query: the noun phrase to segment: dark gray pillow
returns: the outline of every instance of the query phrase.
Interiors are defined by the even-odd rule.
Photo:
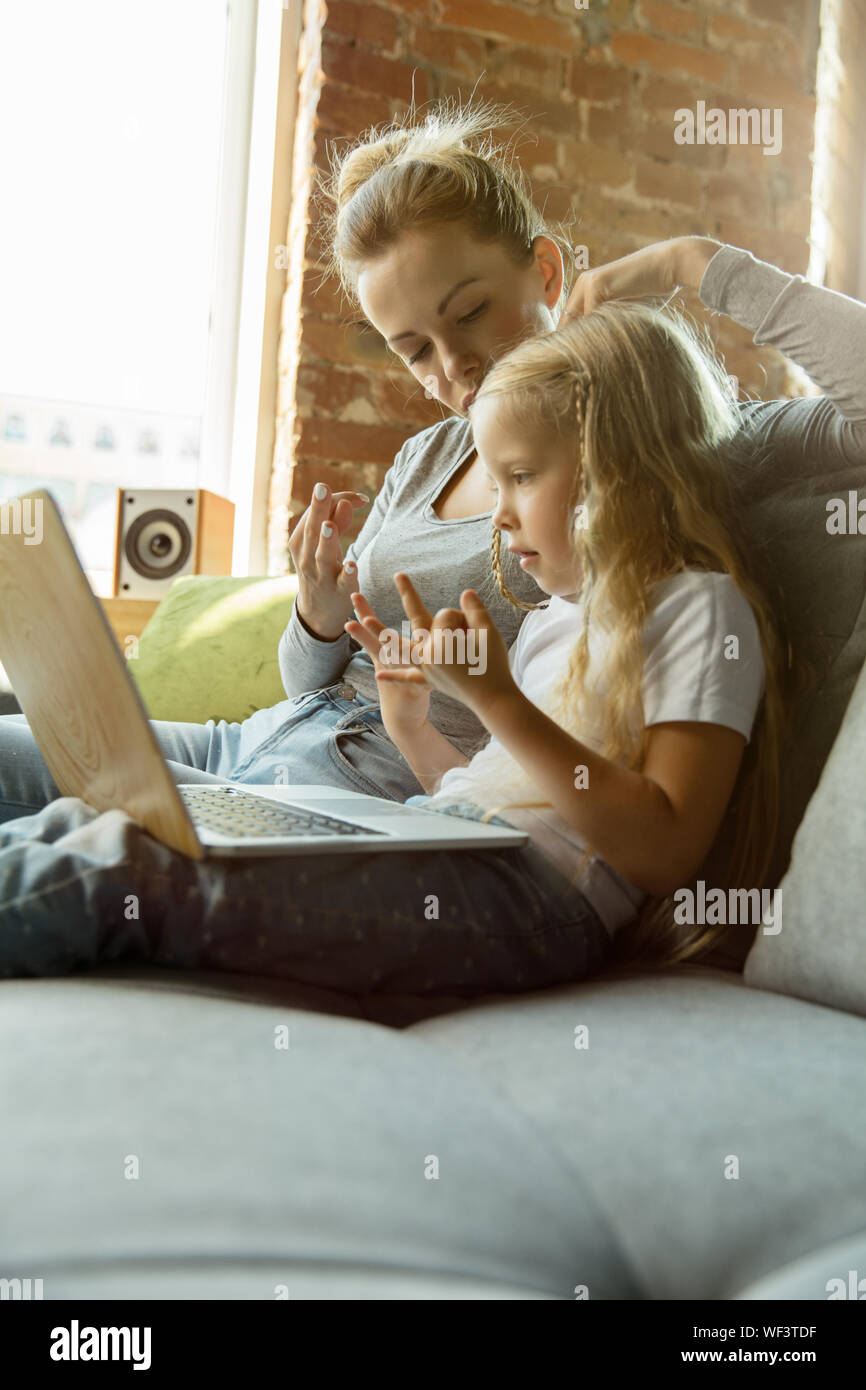
[[[825,442],[839,416],[830,399],[800,398],[772,407],[774,425],[795,426],[805,447],[798,451],[772,452],[773,429],[766,436],[768,448],[749,461],[748,452],[736,460],[735,488],[742,519],[741,538],[759,574],[775,596],[793,652],[805,663],[808,685],[791,696],[791,737],[783,757],[780,827],[766,887],[778,886],[789,864],[793,840],[836,737],[866,655],[866,534],[832,534],[827,530],[829,501],[855,491],[860,499],[866,497],[866,462],[858,458],[827,472]],[[737,788],[714,846],[696,877],[710,886],[725,886],[737,811]],[[705,963],[740,970],[755,939],[755,925],[730,926]],[[759,428],[769,403],[754,402],[743,405],[744,416]]]

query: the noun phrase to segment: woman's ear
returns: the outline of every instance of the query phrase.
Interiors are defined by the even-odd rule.
[[[554,309],[560,298],[564,282],[564,266],[561,252],[556,242],[549,237],[537,236],[532,244],[537,266],[543,277],[543,290],[546,305],[550,310]]]

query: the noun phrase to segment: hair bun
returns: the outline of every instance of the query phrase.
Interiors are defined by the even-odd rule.
[[[340,169],[337,191],[337,204],[340,209],[350,201],[360,187],[370,179],[379,169],[392,163],[405,149],[411,139],[412,131],[399,129],[368,143],[360,144],[347,155]]]

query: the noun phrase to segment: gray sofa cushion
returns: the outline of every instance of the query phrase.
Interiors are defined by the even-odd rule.
[[[43,1277],[45,1299],[272,1299],[279,1284],[295,1299],[569,1299],[583,1282],[593,1300],[746,1298],[756,1282],[866,1230],[864,1020],[746,986],[740,976],[701,967],[486,1000],[399,1030],[322,1013],[338,1003],[284,980],[117,967],[63,979],[7,981],[0,1013],[0,1222],[4,1277]],[[274,1049],[274,1028],[289,1025],[290,1049]],[[575,1049],[575,1026],[588,1025],[590,1047]],[[726,1155],[740,1158],[739,1179],[724,1177]],[[130,1153],[141,1161],[137,1181],[122,1175]],[[431,1153],[440,1158],[439,1180],[423,1177]]]
[[[54,979],[4,981],[0,1034],[0,1219],[3,1277],[43,1278],[45,1299],[98,1298],[274,1299],[283,1285],[291,1298],[573,1298],[575,1284],[587,1283],[596,1299],[640,1298],[607,1219],[567,1159],[488,1083],[445,1051],[408,1032],[291,1006],[291,986],[277,1003],[273,982],[265,982],[263,1003],[244,979],[242,997],[234,997],[235,976],[199,983],[187,972],[134,970]],[[275,1030],[288,1026],[288,1049],[275,1047]],[[137,1179],[126,1175],[132,1155],[140,1164]]]
[[[866,1016],[866,671],[863,667],[838,736],[794,841],[791,865],[780,886],[782,897],[782,928],[777,934],[768,934],[760,927],[743,969],[746,984],[792,994]]]
[[[461,1013],[416,1023],[412,1035],[440,1044],[517,1106],[570,1164],[615,1229],[616,1236],[648,1299],[732,1299],[776,1270],[866,1232],[866,1137],[862,1119],[866,1106],[866,1026],[859,1017],[745,986],[742,975],[694,966],[612,980],[589,980],[516,999],[490,1000]],[[575,1028],[587,1027],[589,1047],[575,1049]],[[739,1161],[739,1176],[726,1175],[732,1156]]]

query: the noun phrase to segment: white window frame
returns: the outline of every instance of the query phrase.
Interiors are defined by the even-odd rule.
[[[275,433],[279,315],[286,274],[275,267],[273,249],[284,241],[288,222],[297,77],[297,55],[301,29],[301,0],[227,0],[228,16],[220,180],[218,193],[214,282],[198,485],[230,498],[235,504],[233,575],[265,574],[268,493]]]

